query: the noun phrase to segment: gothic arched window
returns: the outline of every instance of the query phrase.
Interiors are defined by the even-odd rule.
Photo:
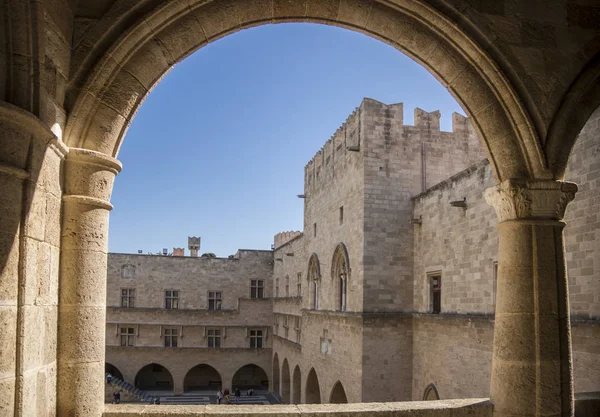
[[[319,309],[319,289],[321,278],[320,269],[320,265],[316,254],[313,254],[309,261],[307,278],[311,287],[310,296],[311,300],[311,305],[312,309],[317,310]]]
[[[334,285],[335,303],[335,308],[340,311],[346,311],[347,307],[347,289],[350,272],[348,255],[347,250],[344,244],[340,243],[336,248],[332,260],[332,280]]]

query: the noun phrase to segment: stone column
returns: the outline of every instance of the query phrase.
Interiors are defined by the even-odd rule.
[[[29,112],[4,102],[0,102],[0,415],[28,416],[45,415],[56,406],[56,342],[58,270],[60,241],[61,169],[67,148],[41,120]]]
[[[64,179],[62,241],[61,253],[59,303],[58,362],[58,416],[102,416],[103,410],[105,343],[106,288],[107,260],[107,239],[109,211],[113,208],[109,202],[115,177],[121,169],[121,165],[116,159],[94,151],[70,148],[66,161]]]
[[[495,187],[486,190],[485,196],[488,203],[494,207],[499,218],[499,261],[491,384],[491,398],[494,403],[494,417],[535,416],[573,416],[574,409],[568,289],[562,221],[567,204],[573,199],[578,187],[574,184],[550,180],[542,181],[508,180]]]

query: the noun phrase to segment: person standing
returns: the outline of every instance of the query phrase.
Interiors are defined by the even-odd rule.
[[[217,404],[221,404],[223,396],[223,394],[220,388],[217,393]]]

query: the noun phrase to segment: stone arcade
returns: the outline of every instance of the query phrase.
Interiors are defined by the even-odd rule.
[[[574,196],[574,187],[564,181],[569,157],[577,136],[600,102],[600,33],[597,2],[568,0],[527,1],[407,0],[96,0],[6,0],[0,8],[1,35],[0,52],[0,291],[2,302],[0,309],[0,414],[30,416],[74,416],[159,415],[167,412],[160,407],[103,405],[103,390],[105,351],[107,230],[113,181],[122,167],[116,158],[127,127],[147,93],[174,64],[211,41],[248,27],[289,21],[323,23],[357,30],[380,39],[417,60],[448,88],[468,113],[487,153],[501,207],[500,215],[496,309],[489,400],[458,400],[435,404],[399,403],[352,406],[295,406],[239,408],[248,415],[346,411],[350,414],[406,415],[423,413],[442,416],[570,416],[574,414],[573,353],[563,231],[563,209]],[[169,408],[170,416],[218,413],[212,406]],[[523,196],[536,202],[530,206],[519,204]],[[517,343],[524,334],[532,343]],[[584,402],[577,402],[577,410],[584,410]]]

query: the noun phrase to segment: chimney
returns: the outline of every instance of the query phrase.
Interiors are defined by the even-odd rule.
[[[198,253],[200,249],[200,237],[188,237],[188,248],[190,251],[190,256],[193,257],[198,257]]]
[[[178,256],[182,257],[185,256],[185,249],[183,248],[173,248],[173,256]]]

